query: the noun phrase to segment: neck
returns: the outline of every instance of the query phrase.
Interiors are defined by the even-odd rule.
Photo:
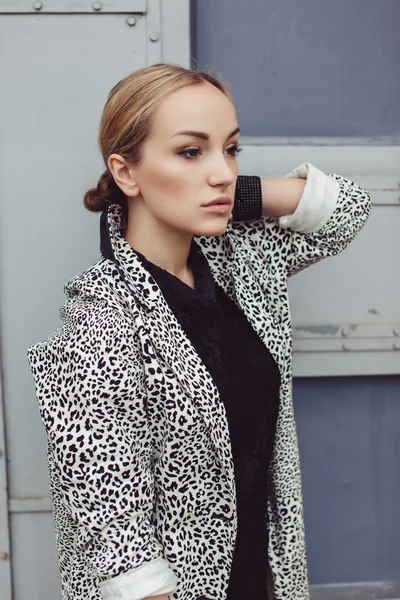
[[[187,263],[193,236],[192,234],[178,230],[155,217],[147,209],[143,203],[136,200],[129,202],[127,227],[125,234],[125,238],[132,248],[145,256],[149,261],[170,273],[192,287],[194,286],[193,275]]]

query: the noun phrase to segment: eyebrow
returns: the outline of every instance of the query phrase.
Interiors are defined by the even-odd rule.
[[[207,141],[209,141],[210,137],[209,134],[203,132],[191,130],[186,130],[177,133],[172,137],[180,136],[178,135],[183,135],[187,136],[194,137]],[[229,139],[239,133],[240,133],[240,128],[238,127],[230,133],[227,137],[227,139]]]

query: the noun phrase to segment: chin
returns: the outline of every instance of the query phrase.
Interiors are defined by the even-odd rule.
[[[199,237],[215,237],[224,234],[227,228],[228,224],[228,219],[222,219],[218,222],[217,220],[215,223],[209,223],[200,228],[200,226],[193,234],[194,236]]]

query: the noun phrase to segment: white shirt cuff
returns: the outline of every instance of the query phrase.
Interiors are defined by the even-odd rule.
[[[100,582],[101,600],[142,600],[147,597],[170,593],[176,589],[177,581],[176,576],[169,566],[166,560],[162,558],[157,558],[135,569],[111,579]]]
[[[286,177],[298,177],[307,179],[303,193],[297,208],[293,214],[280,217],[279,223],[282,228],[286,228],[303,233],[312,233],[318,231],[326,224],[336,208],[340,190],[338,182],[321,171],[309,163],[303,163]]]

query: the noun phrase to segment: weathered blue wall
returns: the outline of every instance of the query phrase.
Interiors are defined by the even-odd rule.
[[[294,386],[295,408],[301,456],[310,577],[311,583],[387,580],[400,580],[400,377],[393,377],[296,379]]]
[[[194,53],[200,65],[209,65],[227,77],[232,82],[241,127],[245,135],[296,136],[355,136],[400,135],[400,0],[228,0],[198,0],[193,5],[197,38],[194,42]]]
[[[199,0],[193,3],[193,54],[200,66],[209,66],[229,79],[232,84],[243,135],[304,136],[353,136],[400,135],[400,2],[396,0],[309,0],[302,2],[295,0]],[[302,464],[310,577],[311,583],[364,581],[400,579],[400,377],[372,377],[368,378],[331,378],[299,379],[295,381],[294,394]]]

